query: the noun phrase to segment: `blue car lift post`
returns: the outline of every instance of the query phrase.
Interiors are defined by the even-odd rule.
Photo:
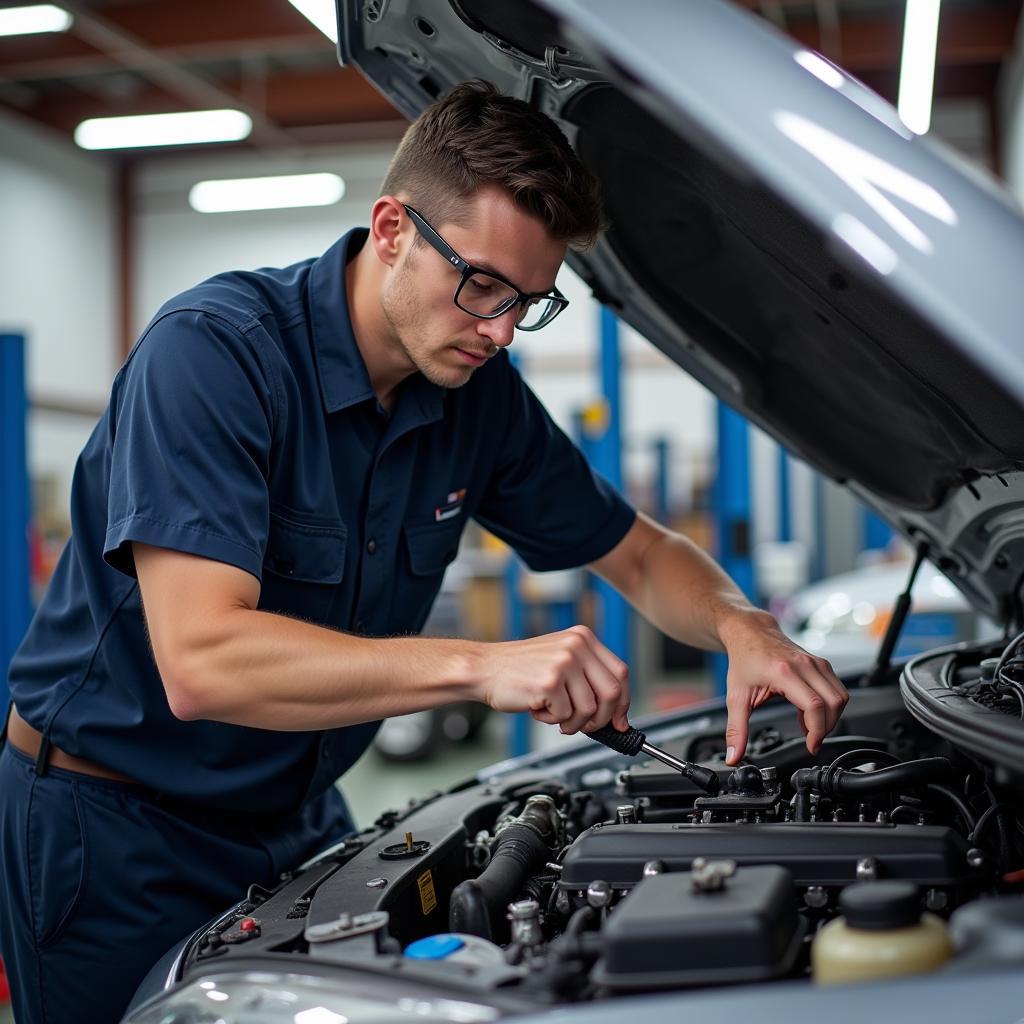
[[[623,490],[622,443],[621,361],[618,319],[609,308],[602,306],[600,325],[601,348],[600,353],[601,383],[606,412],[603,432],[591,440],[588,453],[593,467],[607,479],[618,492]],[[630,664],[630,608],[625,599],[605,581],[595,578],[593,586],[598,599],[598,636],[605,645],[626,663]],[[630,681],[634,699],[636,698],[636,680],[631,677]]]
[[[717,456],[718,466],[713,497],[717,544],[717,558],[721,566],[751,601],[757,600],[752,547],[749,431],[746,419],[719,400],[716,409],[718,448]],[[724,695],[726,691],[727,659],[723,652],[711,656],[716,695]]]
[[[28,533],[29,523],[29,492],[26,451],[26,425],[27,403],[25,385],[25,338],[20,335],[0,334],[0,487],[0,715],[5,713],[8,701],[7,671],[10,660],[28,625],[31,612]]]

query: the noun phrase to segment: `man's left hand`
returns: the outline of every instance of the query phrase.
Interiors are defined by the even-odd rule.
[[[734,766],[742,758],[747,743],[750,712],[774,695],[781,695],[797,708],[799,722],[810,753],[817,753],[826,734],[834,728],[849,698],[849,694],[827,660],[811,655],[786,637],[772,616],[763,612],[751,612],[734,617],[720,632],[729,662],[727,681],[728,723],[726,733],[727,763]]]

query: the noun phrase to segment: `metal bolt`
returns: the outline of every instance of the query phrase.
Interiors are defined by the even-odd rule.
[[[968,866],[974,869],[979,869],[985,866],[986,862],[986,857],[983,851],[977,848],[972,848],[967,851],[966,859]]]
[[[369,880],[365,883],[366,887],[374,889],[381,889],[387,886],[388,880],[382,877],[377,877]]]
[[[804,893],[804,904],[810,908],[820,909],[826,906],[828,902],[828,894],[826,889],[821,885],[808,886]]]
[[[760,769],[760,773],[766,789],[772,789],[777,779],[777,770],[774,766]]]
[[[603,880],[594,880],[588,886],[586,893],[587,902],[592,908],[599,909],[606,907],[611,901],[613,893],[612,888],[608,882]]]
[[[540,945],[543,941],[543,936],[540,924],[540,911],[539,904],[534,900],[528,899],[509,904],[507,918],[511,923],[511,937],[513,942],[528,948]]]
[[[659,860],[652,860],[645,863],[643,867],[642,874],[645,878],[657,876],[664,872],[665,868],[664,863]]]
[[[527,899],[513,903],[508,906],[508,920],[515,921],[530,920],[539,916],[539,905],[535,900]]]
[[[878,862],[876,858],[872,857],[865,857],[857,860],[855,873],[857,881],[873,881],[877,879],[878,875]]]
[[[630,803],[625,805],[621,805],[616,808],[616,820],[618,824],[633,824],[637,822],[636,807]]]
[[[693,860],[691,867],[691,883],[693,890],[701,892],[713,892],[722,890],[725,886],[725,880],[736,873],[737,866],[735,860],[709,860],[703,857],[698,857]]]
[[[948,894],[942,891],[933,888],[928,890],[925,900],[925,905],[928,910],[935,912],[944,910],[948,905]]]
[[[889,815],[884,811],[879,811],[876,818],[876,822],[879,824],[889,824]]]

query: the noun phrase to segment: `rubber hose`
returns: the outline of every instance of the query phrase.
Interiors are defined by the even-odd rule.
[[[460,883],[452,892],[449,909],[449,931],[476,935],[490,940],[499,929],[495,926],[503,919],[507,906],[519,893],[527,878],[545,864],[551,854],[549,848],[533,828],[520,824],[512,824],[501,831],[496,841],[489,864],[477,878]]]
[[[809,821],[810,791],[816,791],[827,796],[863,796],[951,780],[953,776],[952,766],[947,758],[935,757],[897,764],[871,772],[848,771],[831,767],[799,768],[790,779],[796,794],[794,818],[799,821]]]

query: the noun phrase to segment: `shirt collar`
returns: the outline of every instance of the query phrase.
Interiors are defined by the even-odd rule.
[[[308,280],[308,302],[311,313],[311,330],[323,404],[326,412],[333,413],[375,396],[365,364],[356,342],[351,322],[345,282],[345,267],[369,237],[367,228],[356,228],[346,233],[312,264]],[[411,414],[418,424],[440,420],[443,414],[444,389],[430,383],[417,372],[401,390],[398,405],[414,404],[415,411]],[[402,401],[406,394],[413,402]]]

